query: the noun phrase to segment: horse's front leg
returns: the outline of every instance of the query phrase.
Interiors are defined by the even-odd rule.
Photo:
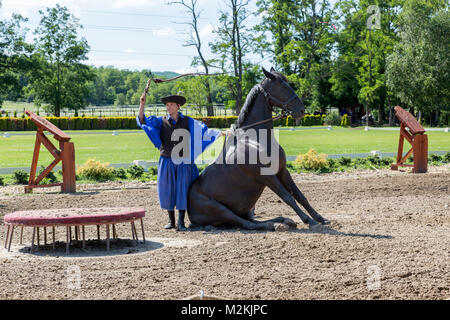
[[[284,166],[277,175],[281,182],[283,184],[290,194],[292,194],[295,199],[304,207],[314,220],[323,224],[329,224],[330,221],[321,216],[315,209],[311,206],[306,198],[298,188],[291,176],[288,170]]]
[[[320,225],[304,213],[297,204],[295,199],[291,193],[286,189],[277,176],[271,175],[267,175],[269,176],[264,176],[264,181],[267,186],[273,191],[287,204],[294,209],[297,214],[304,223],[309,225],[310,229],[317,229]]]

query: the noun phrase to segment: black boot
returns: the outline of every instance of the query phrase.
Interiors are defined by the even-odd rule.
[[[178,224],[177,231],[187,231],[187,229],[184,224],[185,210],[179,210],[178,220]]]
[[[163,227],[166,229],[171,229],[175,228],[175,211],[173,210],[168,210],[169,220],[168,224]]]

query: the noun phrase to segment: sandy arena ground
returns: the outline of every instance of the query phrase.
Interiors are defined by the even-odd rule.
[[[184,232],[162,229],[168,218],[159,208],[155,182],[147,183],[79,185],[77,194],[59,194],[56,189],[37,190],[31,195],[24,195],[22,186],[0,187],[0,216],[19,210],[82,207],[145,207],[147,214],[144,220],[147,243],[134,246],[131,241],[122,240],[112,243],[112,249],[108,254],[104,249],[105,243],[89,242],[86,252],[74,245],[70,256],[66,256],[63,242],[59,243],[55,254],[50,246],[42,247],[34,254],[30,254],[31,229],[24,230],[24,245],[19,245],[16,231],[11,253],[3,248],[5,236],[3,226],[0,235],[0,299],[180,299],[197,294],[202,289],[206,294],[231,299],[450,299],[450,165],[439,167],[432,167],[427,174],[412,174],[407,170],[396,172],[388,170],[318,175],[310,174],[294,174],[294,179],[316,210],[332,222],[327,231],[313,232],[303,225],[292,209],[267,188],[256,206],[256,219],[265,219],[281,215],[294,219],[298,224],[297,229],[283,232],[253,232],[235,229],[229,230],[208,229]],[[130,225],[121,224],[117,227],[120,239],[131,239]],[[87,227],[88,238],[96,239],[96,227]],[[64,241],[65,235],[62,227],[56,231],[57,240]],[[142,241],[139,224],[139,236]]]

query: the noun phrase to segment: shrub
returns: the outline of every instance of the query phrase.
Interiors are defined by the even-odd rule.
[[[28,173],[22,170],[17,170],[13,172],[15,173],[14,174],[15,182],[19,184],[28,184],[28,180],[29,176]]]
[[[149,171],[152,175],[156,175],[158,174],[158,170],[157,167],[151,167],[150,166]]]
[[[112,168],[108,168],[109,163],[102,163],[93,159],[88,159],[86,163],[78,168],[76,173],[80,176],[90,180],[101,181],[99,182],[105,181],[112,180],[114,176]]]
[[[336,111],[332,111],[325,117],[324,121],[327,125],[331,125],[336,126],[340,125],[341,121],[341,118],[338,112]]]
[[[351,158],[347,157],[342,157],[337,160],[337,162],[342,166],[347,166],[351,164]]]
[[[127,177],[126,172],[124,168],[116,168],[118,169],[113,169],[113,172],[114,176],[120,179],[127,179]]]
[[[431,154],[430,156],[430,160],[433,162],[441,162],[443,159],[443,157],[437,154]]]
[[[334,168],[336,165],[336,160],[331,158],[330,158],[326,160],[328,161],[328,167],[330,168]]]
[[[4,186],[5,184],[3,179],[4,178],[0,176],[0,186]]]
[[[328,166],[327,155],[323,153],[319,154],[312,148],[310,148],[308,152],[305,154],[299,154],[294,162],[297,165],[306,169],[311,170],[319,170],[327,167]]]
[[[132,178],[134,179],[139,178],[143,175],[144,171],[144,168],[141,166],[133,164],[129,167],[128,167],[127,171]]]
[[[380,165],[381,163],[381,159],[378,155],[374,155],[372,156],[368,156],[367,158],[368,162],[370,162],[372,164],[376,165]]]
[[[443,160],[445,163],[449,163],[450,161],[450,152],[448,152],[443,156]]]
[[[344,114],[341,119],[341,121],[340,125],[343,126],[347,126],[349,125],[349,121],[348,116],[347,114]]]
[[[53,183],[57,182],[57,179],[53,171],[50,171],[44,179],[44,180],[48,180],[49,183]],[[45,169],[44,165],[43,167],[42,165],[41,168],[38,173],[37,176],[39,176]],[[44,184],[47,184],[42,181],[40,181]]]

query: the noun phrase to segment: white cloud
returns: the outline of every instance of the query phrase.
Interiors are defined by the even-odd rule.
[[[161,37],[174,36],[176,33],[174,29],[169,27],[165,27],[163,28],[157,29],[153,29],[152,32],[153,35],[157,37]]]
[[[207,38],[212,36],[214,28],[211,24],[209,24],[200,29],[199,34],[201,38]]]
[[[181,74],[192,73],[204,72],[205,71],[199,68],[191,67],[187,67],[185,68],[180,68],[175,70],[174,72]]]
[[[116,0],[112,3],[112,7],[118,9],[133,7],[147,7],[155,5],[155,1],[153,0]]]

